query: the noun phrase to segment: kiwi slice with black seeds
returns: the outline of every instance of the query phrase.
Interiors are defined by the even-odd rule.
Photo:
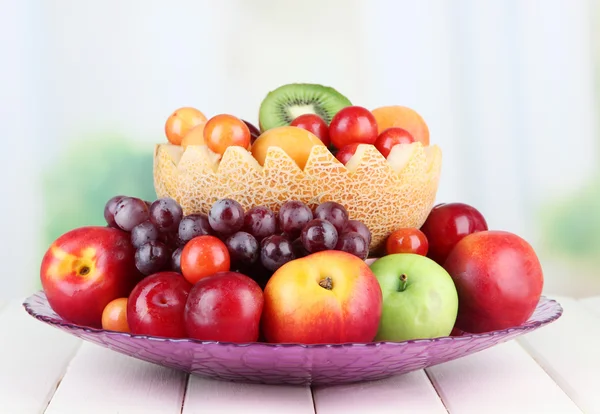
[[[323,118],[328,125],[337,112],[345,107],[352,105],[350,100],[333,88],[324,86],[318,84],[300,83],[294,83],[281,86],[274,90],[269,92],[261,104],[259,114],[259,125],[262,132],[272,128],[289,125],[297,117],[304,114],[311,113],[316,114]]]

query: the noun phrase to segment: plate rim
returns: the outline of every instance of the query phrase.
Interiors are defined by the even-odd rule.
[[[32,307],[32,301],[38,299],[47,300],[44,290],[39,290],[29,296],[22,302],[22,306],[29,315],[40,321],[55,327],[60,327],[89,334],[102,334],[114,337],[128,338],[136,340],[143,340],[172,343],[189,343],[197,345],[225,346],[234,348],[261,347],[277,349],[286,348],[318,349],[329,348],[397,346],[407,346],[413,344],[460,341],[507,335],[517,331],[531,331],[555,321],[562,316],[564,309],[558,301],[542,294],[535,309],[543,303],[553,307],[554,313],[551,317],[541,320],[529,320],[520,325],[508,328],[481,333],[468,333],[458,336],[448,336],[400,341],[381,341],[307,344],[299,343],[236,342],[218,341],[208,341],[191,338],[174,338],[141,334],[136,334],[90,327],[73,323],[63,320],[60,316],[54,317],[38,313]]]

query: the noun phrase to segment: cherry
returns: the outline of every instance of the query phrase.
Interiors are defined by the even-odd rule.
[[[180,262],[181,270],[184,277],[189,282],[194,284],[203,278],[218,272],[230,270],[230,255],[226,244],[217,237],[209,235],[203,235],[194,238],[186,244],[181,253]]]
[[[342,164],[346,165],[347,163],[352,157],[355,153],[360,143],[355,143],[353,144],[345,145],[336,153],[336,157]]]
[[[466,236],[474,232],[489,230],[486,221],[482,214],[475,208],[469,205],[462,203],[445,203],[437,205],[432,209],[425,222],[420,229],[425,235],[429,243],[429,249],[427,256],[442,266],[450,252],[459,241]]]
[[[411,134],[407,131],[401,128],[388,128],[381,133],[377,138],[374,145],[381,154],[386,158],[387,158],[392,149],[395,145],[402,144],[409,144],[415,142],[415,140]]]
[[[411,253],[426,256],[428,251],[429,244],[427,238],[423,232],[416,228],[400,228],[391,233],[386,240],[386,254],[403,253]]]
[[[186,338],[184,319],[184,309],[192,285],[176,272],[167,271],[153,274],[141,280],[132,291],[128,299],[127,308],[127,319],[131,333],[176,338]]]
[[[332,119],[329,128],[329,135],[332,143],[335,148],[340,149],[346,145],[357,143],[374,144],[378,135],[378,128],[376,120],[370,111],[364,107],[356,106],[349,106],[340,110]]]
[[[324,145],[329,146],[330,142],[329,134],[329,130],[326,122],[319,116],[315,114],[304,114],[299,116],[292,121],[290,125],[304,129],[310,132],[316,136],[322,141]]]

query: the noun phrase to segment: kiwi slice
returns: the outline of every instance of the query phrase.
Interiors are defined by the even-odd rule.
[[[337,112],[345,107],[352,105],[350,100],[333,88],[316,84],[302,83],[294,83],[281,86],[274,90],[269,92],[261,104],[259,114],[259,125],[262,132],[272,128],[289,125],[297,116],[309,113],[316,114],[323,118],[328,125]]]

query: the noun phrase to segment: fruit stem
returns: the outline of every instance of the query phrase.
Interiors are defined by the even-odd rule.
[[[400,283],[399,291],[402,292],[406,289],[407,281],[408,278],[406,274],[405,275],[404,273],[400,275],[400,279],[401,285]]]
[[[330,277],[326,277],[319,282],[319,285],[323,288],[328,290],[332,290],[333,286],[333,282],[331,278]]]

